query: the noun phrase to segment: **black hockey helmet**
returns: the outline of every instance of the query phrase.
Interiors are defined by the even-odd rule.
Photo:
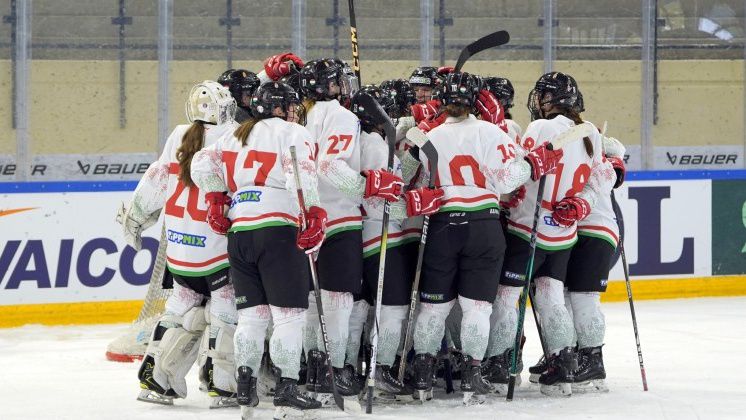
[[[280,82],[287,84],[295,90],[299,95],[302,99],[300,84],[300,75],[299,71],[291,71],[289,74],[284,76],[279,79]]]
[[[255,73],[242,69],[229,69],[220,76],[216,82],[228,88],[231,94],[236,101],[237,105],[243,108],[249,108],[251,99],[254,92],[259,86],[261,82]]]
[[[365,85],[351,98],[350,110],[359,118],[363,131],[370,132],[377,125],[373,120],[370,114],[370,110],[365,108],[360,104],[359,99],[362,95],[367,95],[372,97],[375,101],[379,103],[384,110],[395,106],[394,100],[383,92],[380,88],[374,85]]]
[[[438,86],[442,80],[440,76],[437,71],[437,67],[426,66],[415,68],[409,79],[410,85],[415,86],[419,85],[422,86],[428,86],[434,88]]]
[[[482,88],[494,94],[498,101],[506,110],[513,107],[514,95],[515,92],[512,83],[507,78],[497,77],[486,77],[482,79]]]
[[[469,73],[463,72],[454,72],[447,75],[439,91],[439,97],[444,105],[456,104],[472,107],[480,89],[480,81],[478,77]]]
[[[280,82],[266,82],[259,87],[255,92],[252,98],[250,107],[253,116],[258,119],[264,119],[274,117],[274,109],[278,107],[282,109],[286,115],[285,120],[287,120],[291,112],[291,104],[296,106],[295,112],[298,113],[299,123],[303,124],[303,120],[304,114],[299,95],[290,85]]]
[[[534,87],[529,93],[527,106],[531,114],[532,120],[540,119],[546,117],[542,111],[542,107],[549,104],[561,108],[578,112],[583,108],[583,104],[582,95],[579,90],[575,79],[565,73],[557,72],[551,72],[543,75],[537,81]]]
[[[359,87],[357,78],[347,64],[341,60],[328,58],[307,62],[300,70],[300,84],[303,96],[316,100],[340,99],[345,97],[349,98],[357,91]],[[337,95],[330,94],[329,89],[330,82],[335,82],[340,88],[340,93]]]
[[[394,79],[384,81],[379,86],[385,96],[391,98],[391,102],[386,102],[384,109],[391,118],[399,118],[409,114],[410,110],[410,106],[416,102],[414,91],[410,83],[404,79]]]

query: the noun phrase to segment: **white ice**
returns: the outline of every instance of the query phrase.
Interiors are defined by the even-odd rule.
[[[528,373],[523,373],[524,383],[518,390],[512,403],[493,395],[483,406],[464,408],[455,396],[421,405],[374,407],[374,415],[363,417],[393,419],[506,419],[540,417],[578,419],[592,418],[701,419],[746,418],[746,297],[636,302],[645,365],[650,389],[643,393],[628,303],[604,304],[608,324],[604,355],[610,392],[606,394],[576,395],[569,398],[551,398],[541,395],[536,388],[527,386]],[[134,400],[139,390],[136,376],[138,365],[109,362],[103,357],[107,343],[125,329],[126,325],[113,325],[52,327],[34,326],[0,330],[0,375],[4,384],[0,399],[0,419],[179,419],[240,419],[238,409],[208,410],[208,397],[199,392],[195,369],[190,373],[188,398],[176,401],[172,407],[144,403]],[[529,366],[538,359],[540,349],[529,310],[526,329],[528,339],[524,352],[524,363]],[[258,410],[259,418],[271,418],[271,410]]]

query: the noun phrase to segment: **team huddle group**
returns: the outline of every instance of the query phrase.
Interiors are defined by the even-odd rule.
[[[466,404],[482,402],[487,394],[506,392],[512,362],[522,371],[521,353],[512,356],[518,332],[518,302],[528,276],[532,275],[532,303],[540,323],[544,351],[548,356],[528,370],[545,395],[567,395],[584,387],[603,391],[605,375],[602,352],[606,323],[599,303],[619,237],[611,193],[624,180],[624,145],[594,128],[586,137],[554,149],[550,142],[582,122],[583,96],[571,75],[555,71],[541,76],[527,97],[532,121],[524,131],[511,119],[514,91],[510,80],[433,67],[418,67],[408,79],[397,79],[359,88],[356,74],[341,60],[327,58],[305,62],[291,53],[269,56],[261,73],[229,69],[216,80],[197,83],[185,101],[188,123],[174,128],[159,159],[151,165],[119,216],[127,242],[139,250],[142,230],[154,224],[164,208],[168,273],[173,279],[173,291],[152,333],[139,373],[141,400],[169,404],[187,394],[186,375],[196,360],[203,389],[207,389],[215,407],[240,405],[248,412],[259,403],[257,381],[262,365],[271,365],[275,406],[291,410],[315,409],[330,404],[333,388],[350,399],[364,392],[367,341],[376,333],[374,377],[377,401],[430,400],[435,379],[452,364]],[[369,316],[376,304],[384,213],[388,212],[388,226],[380,317]],[[389,139],[370,99],[378,103],[396,127],[394,166],[389,166]],[[317,301],[311,279],[311,265],[317,272],[328,343],[320,330]],[[526,272],[533,251],[530,243],[537,209],[536,245],[531,274]],[[431,151],[410,133],[414,126],[425,134]],[[418,304],[411,321],[409,307],[414,295]],[[411,340],[405,340],[408,321],[413,322]],[[416,294],[411,294],[416,275],[420,278]],[[541,178],[546,185],[538,198]]]

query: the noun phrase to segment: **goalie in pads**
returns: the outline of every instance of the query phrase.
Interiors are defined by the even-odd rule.
[[[165,303],[165,311],[154,328],[138,376],[142,390],[138,400],[172,405],[173,398],[185,398],[187,394],[185,376],[197,358],[201,339],[204,345],[203,367],[201,377],[217,405],[224,405],[236,393],[232,365],[232,337],[237,317],[232,286],[229,281],[225,238],[212,232],[206,222],[207,209],[203,208],[206,193],[195,185],[190,174],[191,157],[203,147],[213,145],[221,136],[234,130],[237,126],[233,119],[236,105],[228,90],[213,81],[204,81],[191,88],[186,105],[187,116],[191,125],[178,125],[168,138],[161,157],[151,165],[137,186],[130,205],[120,216],[126,242],[136,249],[140,248],[142,231],[157,220],[160,210],[165,207],[165,223],[169,245],[167,249],[168,269],[174,277],[174,291]],[[204,305],[205,299],[210,299],[208,312]]]

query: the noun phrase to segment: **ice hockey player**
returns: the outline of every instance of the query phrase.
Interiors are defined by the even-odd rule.
[[[483,89],[487,90],[495,96],[502,108],[504,113],[503,119],[505,124],[500,127],[506,129],[510,138],[514,140],[519,145],[522,133],[520,125],[513,120],[510,110],[513,106],[514,96],[514,89],[512,83],[508,79],[500,77],[485,77],[483,80]]]
[[[237,123],[241,123],[250,117],[250,101],[254,91],[260,86],[260,81],[256,74],[247,70],[239,69],[228,69],[218,78],[217,82],[228,89],[236,102],[238,106],[235,119]]]
[[[413,88],[406,79],[393,79],[382,82],[379,87],[384,95],[392,99],[385,101],[386,106],[385,110],[397,128],[397,134],[396,153],[398,157],[412,146],[406,139],[405,135],[407,130],[415,125],[413,116],[411,118],[411,106],[415,104],[415,94]],[[401,120],[409,120],[407,123]],[[404,123],[399,124],[400,120]]]
[[[483,377],[480,364],[486,350],[490,324],[489,320],[498,281],[495,273],[500,271],[505,244],[499,220],[498,195],[513,190],[530,178],[537,179],[555,166],[562,154],[562,150],[552,151],[541,145],[524,159],[515,159],[513,143],[501,129],[490,122],[478,120],[471,112],[479,94],[479,83],[476,77],[467,73],[449,73],[439,92],[447,117],[441,125],[432,128],[434,121],[430,121],[428,138],[438,152],[438,173],[427,175],[436,177],[436,184],[444,190],[444,202],[438,213],[432,215],[423,262],[420,289],[420,311],[414,327],[414,386],[424,400],[432,391],[432,382],[435,359],[444,331],[444,322],[457,299],[462,307],[461,340],[464,359],[461,381],[465,404],[479,403],[493,389]],[[427,157],[419,154],[425,169]]]
[[[399,200],[402,182],[400,178],[384,170],[370,170],[361,175],[360,132],[358,117],[340,104],[339,98],[350,97],[359,89],[357,80],[340,60],[320,59],[306,64],[300,71],[301,85],[308,110],[307,127],[313,138],[314,153],[318,154],[317,165],[321,205],[329,212],[327,237],[319,251],[317,262],[321,292],[329,338],[329,356],[322,353],[323,338],[319,332],[315,298],[309,294],[308,323],[304,347],[307,352],[308,373],[306,386],[310,391],[320,394],[318,398],[328,403],[333,384],[324,363],[332,363],[337,388],[342,396],[356,395],[360,390],[344,370],[345,352],[349,334],[349,321],[353,307],[353,295],[361,292],[362,266],[362,216],[360,208],[364,199],[375,196],[391,201]]]
[[[268,324],[272,319],[273,331],[269,342],[270,356],[282,374],[275,388],[274,405],[281,411],[319,408],[321,404],[298,390],[302,336],[308,303],[307,293],[309,274],[307,258],[303,251],[313,252],[322,244],[327,219],[326,210],[320,207],[310,133],[301,125],[297,124],[303,113],[298,95],[289,85],[269,81],[258,88],[251,101],[252,116],[230,135],[223,136],[215,145],[200,152],[195,156],[191,171],[195,182],[205,191],[209,206],[207,218],[212,229],[227,236],[232,278],[236,293],[238,323],[234,339],[238,402],[242,407],[242,416],[247,417],[258,402],[256,385]],[[307,209],[299,209],[289,149],[295,145]],[[298,232],[299,211],[308,223],[305,229]],[[223,210],[228,205],[227,216]]]
[[[140,248],[141,231],[156,221],[161,209],[165,207],[165,223],[169,244],[167,248],[168,269],[175,280],[173,292],[165,303],[165,311],[155,327],[138,375],[142,389],[138,400],[172,405],[174,398],[185,398],[187,394],[185,377],[198,356],[199,343],[205,329],[210,325],[205,336],[210,343],[202,380],[206,382],[215,407],[235,404],[236,385],[233,373],[232,355],[233,351],[232,339],[236,321],[236,313],[233,289],[229,277],[225,238],[212,232],[206,221],[207,209],[201,206],[207,193],[196,186],[189,172],[193,157],[201,148],[213,145],[221,136],[234,130],[237,126],[233,119],[236,105],[228,90],[214,81],[204,81],[191,88],[186,105],[188,122],[192,125],[178,125],[170,135],[159,160],[153,163],[138,184],[129,207],[120,216],[126,242],[136,249]],[[206,313],[203,302],[206,298],[210,298],[209,309]]]
[[[550,395],[571,395],[571,385],[577,362],[572,342],[574,330],[573,324],[564,302],[563,289],[571,248],[577,240],[576,222],[585,218],[596,204],[597,193],[604,190],[603,182],[611,182],[614,178],[610,164],[603,159],[601,135],[594,130],[591,136],[564,146],[563,156],[555,171],[546,175],[546,184],[539,214],[538,235],[532,273],[525,273],[530,251],[529,239],[534,218],[539,179],[535,177],[526,184],[526,198],[512,210],[508,222],[507,249],[499,286],[496,322],[504,334],[497,339],[501,342],[497,353],[501,359],[501,372],[507,372],[516,331],[516,305],[527,275],[532,275],[535,280],[536,291],[534,303],[540,319],[543,335],[549,354],[546,372],[540,376],[541,392]],[[530,94],[527,105],[531,113],[532,121],[521,139],[524,150],[531,151],[582,121],[579,115],[579,89],[574,79],[565,73],[551,72],[540,77]],[[505,374],[498,382],[507,381]],[[497,362],[491,365],[497,369]],[[493,381],[499,375],[493,374]]]

